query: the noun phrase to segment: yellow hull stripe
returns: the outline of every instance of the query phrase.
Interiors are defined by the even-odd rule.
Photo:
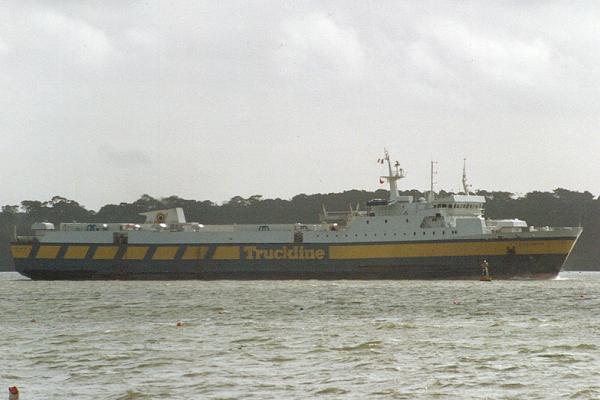
[[[574,239],[566,239],[562,240],[509,241],[475,242],[435,243],[391,244],[329,246],[329,259],[375,259],[415,257],[473,256],[506,255],[509,249],[513,249],[516,255],[561,254],[567,254],[574,243]]]
[[[149,247],[147,246],[128,246],[125,253],[123,257],[124,260],[140,260],[144,259]]]
[[[205,259],[208,253],[208,246],[194,246],[190,245],[186,247],[185,251],[182,257],[182,260],[194,260]]]
[[[157,247],[153,255],[152,259],[155,260],[174,260],[179,247],[177,246],[161,246]]]
[[[41,259],[55,259],[60,251],[61,247],[60,245],[43,245],[39,247],[39,248],[36,255],[36,258]]]
[[[16,259],[19,259],[28,258],[30,254],[32,249],[32,245],[12,245],[11,248],[12,257]]]
[[[114,259],[116,255],[118,250],[118,246],[98,246],[93,257],[93,259],[98,260],[109,260]]]
[[[214,260],[240,260],[240,246],[218,246],[215,251],[213,257]]]
[[[89,247],[90,246],[86,246],[78,245],[76,246],[68,246],[67,250],[64,256],[65,259],[84,259],[88,253]]]

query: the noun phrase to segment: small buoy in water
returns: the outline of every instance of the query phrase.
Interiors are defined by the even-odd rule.
[[[8,388],[9,392],[9,400],[18,400],[19,396],[19,392],[17,387],[15,386],[13,386]]]
[[[177,327],[182,327],[186,324],[184,322],[180,321],[179,320],[176,324]]]
[[[492,280],[490,275],[489,272],[489,265],[487,261],[487,260],[484,259],[480,265],[482,269],[482,272],[480,277],[480,281],[488,281],[488,282]]]
[[[460,305],[461,303],[459,300],[455,299],[453,301],[454,306],[455,305]]]

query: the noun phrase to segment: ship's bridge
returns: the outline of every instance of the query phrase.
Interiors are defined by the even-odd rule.
[[[457,216],[481,216],[483,213],[483,209],[485,201],[485,196],[467,195],[451,195],[446,197],[436,199],[432,201],[432,207],[446,211],[446,215]]]

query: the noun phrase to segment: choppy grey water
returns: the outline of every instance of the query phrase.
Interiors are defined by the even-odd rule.
[[[300,399],[308,398],[389,399],[503,399],[600,398],[600,273],[570,272],[553,281],[466,282],[462,281],[350,281],[328,282],[311,281],[211,282],[32,282],[14,273],[0,273],[0,381],[4,395],[8,386],[18,385],[22,399]]]

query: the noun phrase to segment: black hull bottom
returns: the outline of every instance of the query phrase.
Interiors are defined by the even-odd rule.
[[[413,259],[333,261],[329,260],[309,261],[289,261],[284,262],[272,261],[229,261],[205,263],[201,265],[194,263],[159,261],[148,262],[138,261],[92,265],[40,263],[25,263],[16,266],[18,272],[34,280],[305,280],[309,279],[324,280],[403,280],[407,279],[422,280],[478,280],[482,274],[480,264],[483,259],[488,260],[490,274],[493,280],[510,279],[551,279],[557,276],[566,257],[564,253],[549,255],[521,256],[515,255],[480,257],[437,257]]]

